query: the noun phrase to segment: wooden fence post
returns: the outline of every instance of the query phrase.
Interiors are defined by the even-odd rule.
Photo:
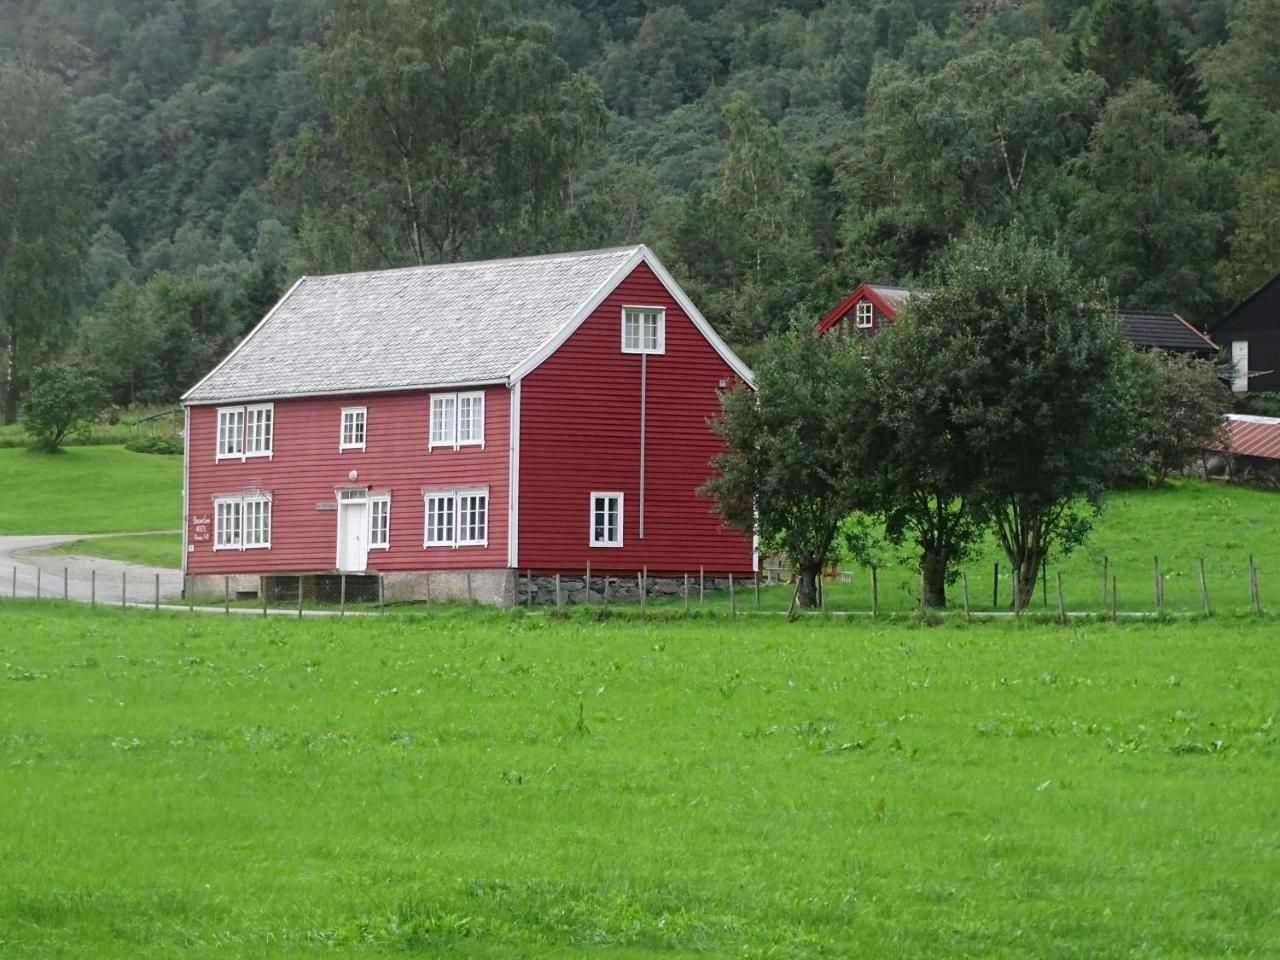
[[[561,577],[559,573],[554,574],[555,604],[556,608],[558,609],[562,606],[561,589]]]
[[[735,591],[734,576],[731,571],[729,574],[729,588],[731,612],[731,617],[736,617],[736,596]]]
[[[91,568],[91,608],[96,607],[96,568]],[[185,585],[185,574],[184,576],[184,587]]]
[[[345,616],[346,588],[346,574],[340,574],[340,616]]]
[[[303,575],[298,575],[298,581],[297,585],[298,595],[298,617],[300,620],[303,616],[304,580]]]
[[[1211,612],[1210,603],[1205,573],[1204,561],[1201,557],[1199,561],[1199,581],[1201,598],[1205,617],[1207,618],[1211,616]]]
[[[64,601],[69,600],[69,580],[68,582],[69,571],[68,567],[64,566],[63,575],[63,597]]]
[[[526,608],[531,610],[533,602],[533,587],[531,569],[526,568]]]
[[[997,561],[993,567],[993,597],[992,606],[993,610],[998,609],[999,565]]]
[[[1059,570],[1056,574],[1056,588],[1059,618],[1059,622],[1063,624],[1067,624],[1067,617],[1063,592],[1062,579],[1062,575]]]
[[[224,576],[224,613],[229,614],[230,607],[229,605],[230,601],[229,578],[228,576]]]
[[[379,614],[381,615],[385,613],[385,601],[383,576],[380,571],[378,574],[378,600]]]
[[[1161,576],[1158,556],[1153,557],[1153,579],[1155,604],[1158,613],[1162,610]]]
[[[12,597],[17,598],[17,589],[18,569],[15,565],[12,570]]]
[[[262,613],[263,618],[267,616],[267,602],[266,581],[266,577],[260,574],[260,597]]]
[[[586,595],[585,598],[585,605],[590,605],[591,597],[591,565],[589,559],[586,563],[585,580]]]
[[[121,600],[121,606],[123,610],[127,605],[127,570],[122,570],[121,575],[122,579]]]
[[[1118,621],[1118,605],[1116,576],[1112,575],[1111,593],[1112,615],[1112,621]]]
[[[684,611],[687,615],[689,611],[689,597],[690,585],[689,574],[686,572],[683,576],[683,599]]]
[[[872,565],[870,578],[871,588],[871,615],[874,620],[878,617],[878,571],[876,567]]]
[[[962,584],[963,592],[964,614],[966,621],[970,621],[971,617],[969,587],[966,573],[962,571]]]
[[[37,574],[36,579],[36,599],[41,599],[41,586],[42,572],[41,568],[37,566],[36,571]]]
[[[647,571],[647,565],[643,567],[640,576],[641,608],[642,612],[647,609],[647,594],[648,590]]]
[[[1107,599],[1108,579],[1108,566],[1109,562],[1108,557],[1104,556],[1102,571],[1102,601],[1105,605]]]
[[[156,573],[154,576],[154,602],[153,609],[158,611],[160,606],[160,574]]]
[[[705,570],[704,566],[700,565],[699,572],[699,610],[703,608],[705,600]]]

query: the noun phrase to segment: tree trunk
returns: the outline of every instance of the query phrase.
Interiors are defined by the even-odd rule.
[[[18,379],[18,349],[16,333],[11,332],[8,349],[5,391],[3,407],[3,423],[7,425],[16,422],[18,409],[19,392]]]
[[[1026,554],[1013,562],[1014,608],[1015,612],[1020,612],[1026,608],[1033,597],[1045,557],[1045,550],[1028,550]]]
[[[922,602],[925,607],[942,608],[946,607],[946,596],[945,592],[947,568],[947,553],[945,548],[935,547],[925,547],[921,556],[922,590]]]
[[[815,608],[818,604],[818,578],[821,572],[821,564],[807,562],[800,565],[796,573],[797,577],[797,589],[796,602],[799,607],[809,609]]]

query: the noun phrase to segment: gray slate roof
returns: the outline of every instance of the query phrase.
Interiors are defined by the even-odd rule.
[[[203,403],[312,394],[329,394],[501,382],[567,324],[641,247],[631,246],[604,250],[303,278],[228,358],[184,397],[186,402]]]
[[[870,289],[889,305],[895,313],[900,310],[907,299],[917,292],[907,288],[875,284],[869,284]]]

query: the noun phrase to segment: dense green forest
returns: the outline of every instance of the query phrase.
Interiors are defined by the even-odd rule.
[[[1019,223],[1028,234],[1056,240],[1123,305],[1175,309],[1204,326],[1280,267],[1280,0],[511,0],[0,0],[0,345],[7,353],[6,419],[37,364],[62,356],[97,375],[115,403],[171,401],[237,340],[299,274],[641,242],[651,244],[731,342],[744,350],[798,316],[816,318],[857,281],[910,282],[934,264],[949,239],[972,227]]]

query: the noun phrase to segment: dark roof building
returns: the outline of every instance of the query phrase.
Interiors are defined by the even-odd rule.
[[[1210,357],[1218,351],[1218,345],[1205,334],[1176,313],[1133,310],[1120,311],[1120,317],[1129,341],[1136,347],[1171,352],[1184,352]]]
[[[1232,390],[1238,393],[1249,391],[1280,391],[1280,273],[1269,281],[1233,309],[1213,329],[1214,338],[1230,351],[1233,368]]]

